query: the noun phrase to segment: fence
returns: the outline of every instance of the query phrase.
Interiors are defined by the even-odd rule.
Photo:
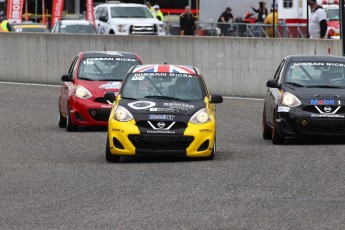
[[[199,22],[196,21],[198,30],[197,31],[197,35],[202,36],[220,36],[221,32],[220,27],[225,28],[224,36],[245,37],[268,37],[269,31],[273,29],[273,25],[264,24],[260,23],[233,23],[229,24],[225,23]],[[290,24],[280,23],[274,26],[275,38],[307,38],[307,24]],[[179,21],[166,21],[166,27],[168,35],[179,35]]]

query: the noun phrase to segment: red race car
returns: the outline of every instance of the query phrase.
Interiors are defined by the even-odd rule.
[[[123,80],[130,68],[135,65],[142,64],[140,57],[133,53],[128,52],[110,51],[99,52],[99,51],[80,52],[73,61],[69,69],[68,74],[63,75],[61,79],[63,82],[61,89],[61,94],[59,98],[59,105],[58,124],[61,128],[66,127],[67,131],[76,131],[79,126],[107,126],[112,104],[103,97],[106,92],[113,92],[116,94],[119,90]]]

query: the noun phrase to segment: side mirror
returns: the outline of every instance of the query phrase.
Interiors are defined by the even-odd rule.
[[[103,22],[107,22],[108,21],[108,17],[103,15],[104,16],[100,16],[99,19],[99,20]]]
[[[104,94],[104,98],[112,103],[115,101],[116,97],[114,92],[107,92]]]
[[[66,74],[61,77],[61,81],[66,82],[71,82],[72,81],[70,75],[71,74]]]
[[[215,94],[211,96],[211,101],[209,102],[216,104],[224,102],[223,101],[223,97],[221,95],[217,95]]]
[[[272,88],[279,88],[275,79],[270,79],[272,80],[268,80],[266,84],[267,87]]]

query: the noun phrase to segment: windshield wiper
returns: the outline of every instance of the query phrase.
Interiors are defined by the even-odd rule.
[[[79,77],[80,81],[81,80],[94,81],[94,79],[83,77]]]
[[[183,101],[187,102],[189,100],[186,100],[174,97],[167,96],[153,95],[151,96],[145,96],[145,98],[150,98],[161,99],[174,100]]]
[[[306,87],[304,85],[294,82],[284,82],[287,84],[299,87]]]
[[[99,81],[121,81],[122,83],[123,79],[96,79]]]
[[[310,85],[305,87],[310,88],[345,88],[345,86],[341,86],[329,85]]]
[[[134,100],[139,100],[137,98],[127,97],[125,97],[121,96],[121,99],[125,99]]]

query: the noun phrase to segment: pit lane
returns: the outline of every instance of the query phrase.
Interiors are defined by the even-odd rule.
[[[108,164],[104,158],[106,134],[104,129],[83,129],[74,133],[67,133],[65,129],[58,128],[57,119],[59,88],[50,86],[0,84],[0,133],[0,229],[7,229],[86,229],[227,229],[343,229],[345,225],[344,172],[345,161],[344,146],[345,142],[341,139],[291,140],[285,146],[275,146],[261,138],[261,116],[263,100],[240,100],[232,98],[225,99],[223,104],[217,106],[218,131],[217,144],[218,153],[214,161],[188,160],[177,158],[126,158],[119,164]]]

